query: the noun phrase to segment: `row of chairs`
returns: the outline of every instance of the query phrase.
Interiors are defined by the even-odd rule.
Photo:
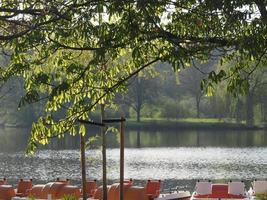
[[[145,188],[145,193],[148,198],[149,199],[153,199],[159,197],[160,194],[161,182],[160,180],[147,180],[147,181],[144,188]],[[86,189],[88,197],[94,197],[98,187],[96,181],[88,181],[86,184]],[[129,187],[133,186],[133,180],[131,179],[129,179],[124,181],[124,185],[125,187]]]
[[[205,195],[212,194],[213,190],[213,185],[211,181],[198,181],[196,184],[196,194],[201,195]],[[230,181],[229,183],[228,181],[228,194],[237,195],[244,195],[245,193],[245,184],[243,182],[237,181],[233,181],[235,182]]]
[[[245,185],[243,181],[229,181],[228,184],[228,194],[237,195],[245,195]],[[211,181],[197,181],[196,186],[196,193],[200,195],[212,194],[212,186],[213,185]],[[267,181],[265,180],[254,180],[252,183],[252,188],[251,188],[254,194],[257,193],[267,192]]]
[[[253,193],[260,193],[267,192],[267,181],[265,180],[254,180],[252,184]]]
[[[15,191],[15,195],[19,197],[24,197],[28,196],[29,192],[33,185],[32,180],[33,179],[26,180],[20,179],[19,183],[18,181],[17,189],[13,190]],[[7,179],[5,178],[1,179],[0,180],[0,186],[3,186],[8,185]]]
[[[32,179],[27,180],[21,179],[20,180],[17,185],[17,189],[13,190],[15,191],[15,195],[19,197],[26,197],[30,195],[33,187],[33,184]],[[87,194],[90,198],[96,190],[97,188],[96,180],[92,181],[87,181],[86,186],[86,187]],[[57,178],[55,182],[59,182],[67,184],[70,184],[70,180],[68,179],[61,179]],[[8,185],[7,179],[5,178],[1,179],[0,180],[0,187],[1,185],[3,186]]]
[[[33,187],[33,184],[32,179],[27,180],[21,179],[20,180],[18,183],[17,188],[15,191],[15,195],[19,197],[26,197],[30,195]],[[151,199],[158,197],[160,193],[161,181],[159,180],[148,180],[146,183],[145,188],[146,194],[150,200]],[[94,196],[96,192],[98,187],[96,179],[92,181],[87,181],[86,184],[86,192],[88,197],[92,197]],[[129,187],[133,185],[133,180],[131,179],[124,181],[124,185]],[[61,179],[57,178],[56,181],[57,182],[62,182],[68,184],[70,184],[70,180],[68,179]],[[7,179],[5,178],[1,179],[0,180],[0,185],[8,185]]]

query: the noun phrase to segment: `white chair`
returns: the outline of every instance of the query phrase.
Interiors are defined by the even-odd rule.
[[[245,184],[243,182],[237,181],[235,182],[229,182],[228,185],[228,194],[237,195],[244,195],[245,193]]]
[[[212,184],[211,182],[203,181],[198,181],[196,184],[196,194],[201,195],[213,194],[212,193]]]
[[[267,192],[267,181],[261,180],[255,180],[253,183],[253,189],[254,193],[260,193]]]

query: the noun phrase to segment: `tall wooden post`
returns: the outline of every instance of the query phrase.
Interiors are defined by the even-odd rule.
[[[107,179],[106,162],[106,134],[105,136],[106,131],[106,127],[101,127],[102,144],[102,160],[103,158],[102,165],[102,172],[103,186],[102,197],[103,200],[107,200]],[[103,121],[105,118],[104,104],[102,104],[101,107],[101,123],[103,123]]]
[[[81,161],[81,167],[82,175],[81,173],[82,177],[82,192],[83,200],[86,200],[87,199],[86,188],[86,173],[85,156],[85,138],[81,133],[80,135],[80,145]]]
[[[125,125],[125,120],[122,116],[121,118],[120,133],[120,200],[124,200],[124,141]]]

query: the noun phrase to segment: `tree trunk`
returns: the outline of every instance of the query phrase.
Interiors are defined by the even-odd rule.
[[[240,123],[242,119],[241,115],[242,116],[241,112],[242,108],[242,103],[240,99],[238,97],[235,110],[235,114],[236,122],[239,123]]]
[[[140,122],[141,109],[139,108],[137,108],[136,112],[137,116],[136,120],[138,121],[136,122]]]
[[[103,185],[103,189],[102,194],[103,200],[107,200],[107,178],[106,161],[106,139],[105,132],[106,134],[106,129],[105,127],[101,127],[102,144],[102,160],[103,158],[102,165],[102,173]],[[101,120],[102,124],[104,119],[105,119],[105,115],[104,106],[102,103],[101,108]]]
[[[254,125],[254,116],[253,107],[254,101],[253,97],[254,99],[254,95],[252,91],[248,91],[248,93],[246,97],[246,104],[247,110],[246,121],[246,125],[249,127],[253,127]]]
[[[263,104],[263,119],[264,125],[267,129],[267,98],[266,100]]]
[[[197,114],[197,118],[200,118],[200,98],[198,97],[196,97],[196,104]]]
[[[221,117],[225,117],[230,118],[231,116],[231,112],[232,114],[231,109],[231,97],[227,92],[225,99],[225,104],[226,102],[225,107],[225,111]]]
[[[86,200],[87,199],[86,186],[86,173],[85,156],[85,138],[81,133],[80,135],[80,147],[81,159],[81,163],[82,179],[82,194],[83,200]]]
[[[219,109],[217,107],[217,100],[216,96],[212,96],[210,99],[213,110],[212,109],[213,115],[213,117],[216,118],[218,117],[218,111]]]
[[[141,112],[142,102],[143,104],[142,99],[142,87],[141,78],[139,77],[137,77],[137,83],[136,87],[137,95],[136,110],[137,118],[137,122],[140,122],[141,120]]]
[[[122,116],[121,118],[120,135],[120,199],[118,200],[124,200],[124,148],[125,148],[124,144],[125,140],[124,142],[125,126],[125,120]]]

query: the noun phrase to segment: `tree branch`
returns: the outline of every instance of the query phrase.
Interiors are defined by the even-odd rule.
[[[255,2],[261,14],[262,20],[263,20],[266,25],[267,23],[267,13],[266,6],[263,0],[255,0]]]

